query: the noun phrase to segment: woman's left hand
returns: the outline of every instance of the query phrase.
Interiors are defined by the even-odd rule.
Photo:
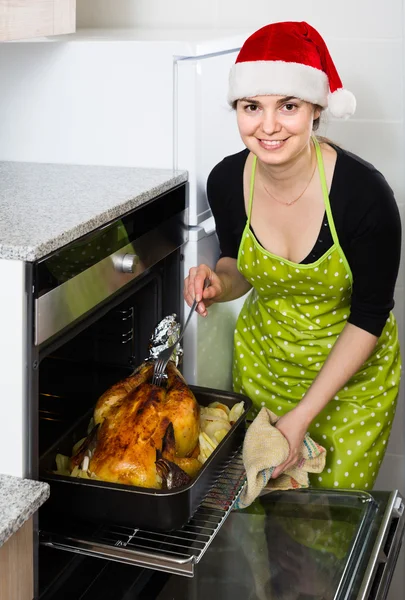
[[[308,428],[309,424],[297,407],[293,409],[281,417],[277,422],[275,426],[278,428],[288,441],[290,450],[289,455],[286,461],[280,465],[276,467],[271,477],[276,478],[282,473],[295,465],[298,461],[301,455],[301,450],[303,441]]]

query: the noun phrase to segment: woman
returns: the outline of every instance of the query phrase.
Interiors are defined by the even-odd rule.
[[[196,296],[199,315],[206,316],[209,305],[238,298],[251,289],[236,324],[233,379],[235,391],[249,395],[257,411],[264,405],[280,416],[277,426],[291,445],[288,460],[274,471],[274,478],[297,461],[306,430],[328,450],[326,471],[311,479],[312,486],[371,489],[383,457],[395,411],[401,371],[397,326],[393,314],[393,293],[399,265],[401,228],[397,205],[386,180],[372,165],[328,142],[318,140],[312,135],[324,107],[335,117],[349,117],[355,110],[355,98],[343,87],[325,44],[319,33],[305,23],[271,23],[253,34],[244,44],[230,73],[229,100],[236,110],[238,126],[246,150],[224,159],[210,174],[207,188],[222,252],[214,272],[205,264],[191,270],[185,282],[184,296],[189,305]],[[209,277],[211,286],[202,290],[205,277]]]

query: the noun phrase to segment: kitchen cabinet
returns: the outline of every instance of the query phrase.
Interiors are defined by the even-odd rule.
[[[33,524],[31,518],[13,535],[7,541],[0,549],[0,597],[9,600],[32,600],[33,596]]]
[[[74,32],[76,28],[76,0],[0,0],[0,41],[8,41],[26,39],[44,36],[60,35]]]
[[[49,484],[0,474],[0,599],[5,600],[32,600],[34,593],[34,543],[33,516],[39,508],[49,497]]]

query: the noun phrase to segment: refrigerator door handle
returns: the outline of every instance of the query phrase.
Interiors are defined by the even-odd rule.
[[[189,237],[189,241],[195,242],[212,234],[215,232],[215,221],[213,216],[207,219],[201,223],[197,226],[190,226],[188,229]]]
[[[366,571],[357,600],[385,600],[387,596],[393,574],[402,543],[404,532],[405,519],[404,508],[404,501],[396,490],[391,495]]]
[[[212,216],[201,223],[200,222],[200,226],[203,227],[207,236],[210,235],[215,232],[216,227],[214,217]]]

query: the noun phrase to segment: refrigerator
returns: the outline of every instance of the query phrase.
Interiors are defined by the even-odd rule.
[[[0,79],[2,90],[0,97],[0,160],[186,169],[189,175],[189,240],[184,249],[183,271],[185,277],[190,267],[204,262],[213,268],[220,253],[215,226],[206,195],[206,181],[210,171],[223,157],[243,149],[233,112],[226,100],[229,71],[243,42],[251,32],[150,30],[81,30],[71,35],[0,45]],[[211,306],[207,319],[196,315],[190,322],[184,338],[183,372],[189,383],[230,390],[233,331],[242,300]]]

